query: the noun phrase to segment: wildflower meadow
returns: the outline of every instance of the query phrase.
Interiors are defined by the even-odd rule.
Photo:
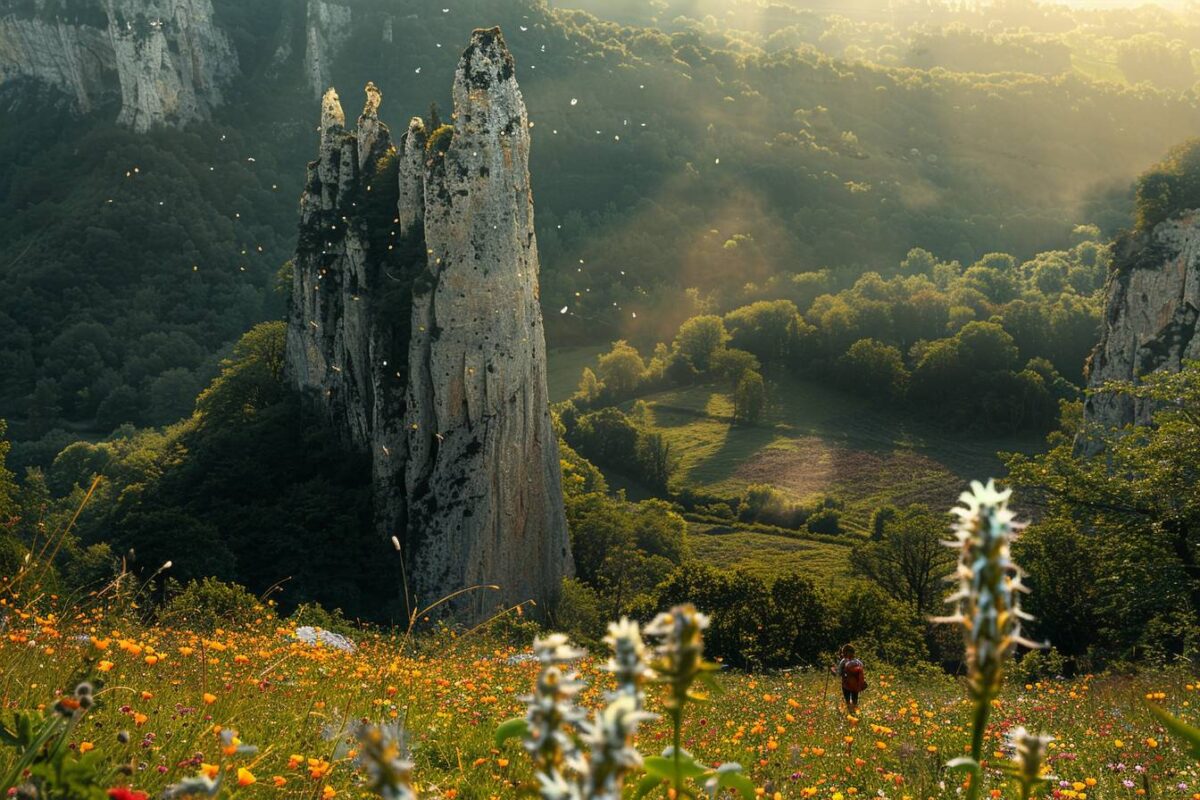
[[[537,794],[549,798],[733,795],[749,798],[941,798],[945,797],[1200,798],[1200,771],[1190,744],[1167,731],[1192,717],[1200,688],[1183,668],[1136,676],[1102,675],[1024,682],[1009,656],[1019,637],[1019,572],[1006,559],[1012,529],[1006,494],[977,484],[960,511],[955,546],[963,548],[951,622],[965,630],[968,674],[961,676],[875,664],[857,716],[845,712],[836,679],[822,669],[753,674],[729,671],[703,657],[704,614],[686,605],[664,612],[643,628],[627,619],[612,625],[604,647],[586,651],[522,622],[463,632],[444,627],[423,635],[364,629],[340,637],[302,636],[264,604],[245,622],[208,629],[140,622],[131,608],[45,598],[29,604],[17,591],[2,599],[0,775],[10,796],[61,798],[227,797],[232,798],[498,798]]]

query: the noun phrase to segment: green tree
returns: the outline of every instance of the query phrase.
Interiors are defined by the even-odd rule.
[[[744,350],[726,347],[715,352],[711,360],[710,373],[727,381],[732,387],[736,387],[747,372],[759,372],[761,366],[758,359],[752,354]]]
[[[675,462],[672,456],[669,443],[661,433],[640,431],[636,440],[635,453],[639,471],[639,476],[649,488],[661,492],[667,492],[670,479],[675,467]]]
[[[838,361],[838,374],[843,385],[858,393],[878,402],[889,403],[903,397],[909,380],[909,374],[904,364],[903,357],[898,349],[873,339],[861,339],[853,344]]]
[[[203,387],[198,377],[191,369],[176,367],[164,371],[151,381],[149,392],[149,405],[146,415],[149,423],[155,425],[167,425],[189,416],[195,407],[196,399]]]
[[[688,320],[681,325],[674,341],[675,348],[701,373],[709,371],[712,359],[716,352],[725,346],[730,338],[721,317],[713,315],[701,315]]]
[[[636,390],[646,370],[645,364],[637,349],[630,345],[624,339],[613,343],[611,351],[599,357],[597,368],[598,377],[606,390],[619,397],[629,396]]]
[[[577,389],[574,398],[580,402],[586,404],[594,402],[599,398],[604,388],[604,384],[599,381],[595,373],[590,368],[585,367],[582,372],[580,381]]]
[[[632,603],[652,590],[681,561],[684,551],[684,522],[664,504],[630,504],[597,493],[577,497],[567,507],[573,554],[578,579],[597,592],[606,618],[627,613]]]
[[[902,510],[887,522],[880,539],[857,545],[851,550],[850,565],[853,573],[874,582],[896,599],[909,605],[919,614],[928,615],[939,609],[944,587],[943,579],[952,571],[955,561],[954,554],[942,544],[949,523],[945,518],[934,514],[924,505],[913,505]]]
[[[845,581],[838,585],[827,600],[831,619],[832,639],[838,643],[853,642],[858,651],[890,664],[915,665],[927,660],[928,656],[923,634],[924,622],[909,606],[891,597],[881,588],[863,579]]]
[[[766,391],[763,379],[759,373],[752,370],[747,370],[742,373],[734,392],[734,416],[736,421],[754,424],[758,421],[765,407],[766,401]]]
[[[804,338],[812,333],[812,328],[803,320],[795,303],[787,299],[758,301],[725,314],[724,322],[730,334],[730,346],[752,353],[765,363],[774,364],[784,363],[798,355]]]
[[[906,275],[925,275],[932,276],[934,269],[938,263],[937,258],[930,252],[921,248],[911,248],[900,265],[900,273]]]
[[[966,324],[956,335],[959,346],[959,355],[970,369],[975,372],[987,372],[1013,369],[1019,361],[1019,351],[1011,335],[998,323],[975,321]]]
[[[1182,210],[1200,208],[1200,138],[1190,140],[1172,149],[1163,160],[1139,177],[1136,190],[1137,230],[1147,231]]]
[[[1018,287],[1017,260],[1010,255],[1002,253],[991,253],[967,269],[962,276],[964,284],[979,291],[992,303],[1005,303],[1015,298]]]
[[[1195,627],[1200,605],[1200,522],[1200,440],[1194,433],[1200,421],[1200,362],[1187,362],[1179,373],[1154,372],[1143,377],[1141,385],[1114,382],[1101,390],[1156,405],[1151,425],[1115,431],[1079,427],[1077,405],[1062,431],[1049,437],[1050,450],[1038,456],[1010,455],[1006,458],[1012,480],[1024,496],[1046,508],[1042,519],[1029,534],[1029,547],[1038,590],[1043,587],[1064,606],[1049,613],[1039,629],[1067,653],[1080,654],[1091,644],[1110,656],[1130,657],[1148,650],[1179,654],[1184,634],[1163,634],[1183,616]],[[1062,563],[1064,574],[1095,578],[1095,584],[1071,592],[1052,570],[1052,564],[1074,552],[1088,563]],[[1096,626],[1072,623],[1071,619],[1093,620],[1103,614]],[[1164,639],[1147,640],[1152,631]]]
[[[205,422],[213,424],[227,424],[246,418],[282,400],[284,392],[282,378],[285,359],[286,337],[286,322],[275,321],[258,324],[241,338],[234,347],[232,358],[222,361],[220,375],[201,393],[196,402],[197,411]]]

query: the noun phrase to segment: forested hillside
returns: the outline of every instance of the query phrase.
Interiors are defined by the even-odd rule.
[[[468,0],[443,10],[418,1],[353,0],[346,24],[324,32],[330,51],[322,68],[353,109],[359,87],[373,79],[385,93],[382,115],[395,129],[444,94],[463,35],[480,24],[501,24],[511,45],[533,124],[532,170],[550,346],[628,338],[648,348],[728,291],[829,267],[832,289],[848,288],[861,272],[890,269],[914,246],[969,266],[991,251],[1021,258],[1070,245],[1077,224],[1096,223],[1106,235],[1130,223],[1130,180],[1185,133],[1200,129],[1196,96],[1172,86],[1101,81],[1080,70],[1013,68],[1011,63],[916,55],[904,14],[875,22],[777,5],[763,31],[747,32],[729,19],[703,19],[703,5],[668,5],[667,31],[607,21],[533,0]],[[216,374],[216,360],[249,325],[282,314],[274,276],[294,250],[295,201],[315,140],[316,98],[306,70],[304,8],[285,0],[247,4],[217,1],[216,22],[231,33],[241,68],[212,122],[139,134],[114,126],[111,108],[75,118],[52,91],[22,82],[4,84],[0,133],[0,186],[0,412],[20,440],[46,438],[41,447],[18,447],[17,460],[44,459],[77,435],[103,435],[119,424],[162,425],[186,415],[197,390]],[[934,8],[926,35],[962,52],[983,27],[1002,50],[1032,18],[1039,37],[1085,53],[1071,32],[1084,26],[1119,50],[1152,11],[1076,17],[1063,9],[1022,9],[973,20]],[[1186,43],[1195,30],[1164,15],[1157,25]]]

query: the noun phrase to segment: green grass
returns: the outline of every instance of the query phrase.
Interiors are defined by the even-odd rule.
[[[492,733],[501,722],[526,711],[518,698],[532,688],[539,666],[525,658],[533,632],[524,632],[516,645],[480,633],[412,642],[392,633],[357,633],[358,653],[347,654],[299,645],[268,611],[252,626],[202,635],[183,629],[144,626],[124,617],[66,611],[56,616],[11,616],[0,651],[0,700],[7,712],[49,706],[84,677],[97,681],[96,703],[68,734],[66,760],[77,764],[85,742],[102,787],[128,784],[157,798],[167,784],[198,774],[201,762],[216,765],[225,778],[219,797],[237,800],[367,799],[363,772],[353,759],[351,727],[357,719],[406,722],[420,796],[432,800],[516,800],[532,777],[529,759],[516,741],[496,748]],[[898,675],[883,664],[867,662],[870,687],[863,695],[860,719],[840,714],[836,683],[824,670],[758,674],[724,671],[718,679],[725,690],[687,709],[684,731],[686,748],[707,765],[738,761],[767,800],[779,793],[787,800],[886,797],[949,800],[960,796],[956,780],[941,767],[968,744],[971,709],[959,681],[933,673]],[[1081,787],[1065,797],[1134,798],[1121,782],[1132,777],[1152,798],[1191,798],[1197,780],[1196,761],[1147,714],[1142,695],[1162,691],[1160,704],[1196,725],[1195,684],[1184,670],[1151,672],[1136,680],[1112,676],[1032,683],[1011,679],[993,708],[988,761],[998,766],[1002,732],[1017,724],[1055,736],[1053,771],[1060,779]],[[589,711],[600,706],[613,677],[605,668],[607,654],[598,651],[575,665],[585,685],[576,700]],[[643,753],[659,753],[671,741],[667,721],[647,720],[636,742]],[[217,730],[232,728],[256,753],[224,752]],[[995,769],[988,769],[984,797],[1017,797]],[[648,710],[662,715],[665,697],[662,686],[647,690]],[[7,775],[18,757],[14,748],[0,745],[0,775]],[[239,768],[255,782],[238,786]]]
[[[554,403],[569,399],[577,389],[582,371],[586,367],[595,368],[597,356],[608,351],[609,347],[596,345],[550,349],[547,354],[547,377],[550,401]]]
[[[864,530],[874,510],[885,503],[904,504],[921,502],[949,509],[968,480],[1003,475],[998,450],[1031,451],[1040,447],[1043,439],[1035,435],[996,437],[951,434],[907,417],[877,409],[867,402],[814,381],[785,378],[771,386],[772,405],[757,425],[733,425],[731,399],[726,386],[712,385],[688,387],[646,396],[654,428],[665,436],[679,465],[673,483],[724,496],[739,496],[750,483],[772,484],[799,502],[830,494],[846,502],[845,519],[850,528]]]
[[[847,573],[849,547],[822,542],[739,529],[736,523],[728,525],[694,522],[689,524],[688,541],[693,558],[716,567],[728,569],[741,569],[769,582],[781,574],[799,573],[807,576],[820,586],[827,586]]]

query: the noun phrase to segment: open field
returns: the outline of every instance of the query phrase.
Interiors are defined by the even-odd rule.
[[[1003,468],[995,453],[1001,450],[1033,451],[1041,446],[1040,436],[986,438],[971,434],[956,436],[910,419],[880,411],[864,401],[813,381],[785,379],[774,382],[771,393],[772,405],[757,425],[733,425],[731,396],[725,387],[709,385],[682,388],[646,396],[654,428],[666,437],[679,464],[674,480],[679,484],[726,496],[737,496],[751,483],[769,483],[800,501],[830,494],[846,502],[845,519],[849,526],[862,530],[878,505],[926,502],[937,508],[951,506],[967,480],[1001,475]]]
[[[354,764],[351,727],[356,720],[406,720],[420,797],[453,799],[518,798],[518,787],[531,778],[526,756],[515,742],[496,749],[491,734],[501,721],[524,712],[517,697],[530,689],[538,666],[521,657],[531,632],[516,632],[517,647],[477,635],[416,642],[392,635],[359,633],[357,653],[310,647],[292,639],[289,626],[266,613],[250,626],[201,634],[94,616],[10,615],[0,656],[0,700],[5,710],[47,708],[84,678],[96,681],[96,704],[76,719],[67,739],[67,760],[87,759],[112,776],[105,785],[128,784],[155,797],[169,784],[204,771],[224,776],[220,798],[365,798],[364,773]],[[683,745],[705,763],[738,761],[767,798],[955,798],[958,780],[940,766],[961,753],[969,738],[969,709],[960,684],[944,676],[900,677],[878,664],[868,664],[870,683],[859,719],[843,717],[824,674],[800,671],[773,675],[726,674],[721,679],[726,691],[688,714]],[[1010,686],[995,705],[986,748],[990,767],[1003,760],[1003,733],[1018,723],[1056,736],[1050,766],[1061,781],[1054,797],[1133,798],[1136,788],[1153,797],[1191,799],[1200,779],[1194,761],[1151,720],[1140,701],[1145,691],[1163,692],[1162,705],[1196,723],[1194,684],[1182,673],[1161,673],[1139,680],[1100,678]],[[599,658],[585,657],[579,668],[588,686],[578,697],[582,706],[595,707],[610,679]],[[669,730],[661,720],[645,727],[637,742],[644,753],[660,753],[669,742]],[[983,797],[1017,797],[992,770]],[[224,728],[258,751],[241,755],[220,744]],[[0,746],[0,775],[14,764],[14,750]],[[647,700],[651,709],[662,711],[661,691],[654,689]],[[133,764],[129,778],[115,772],[120,764]]]
[[[609,347],[596,345],[548,349],[547,355],[547,377],[550,403],[556,403],[570,398],[578,387],[582,370],[586,367],[595,368],[597,357],[608,351]]]
[[[829,543],[739,529],[736,524],[726,525],[692,522],[688,530],[688,542],[692,558],[717,567],[743,570],[769,582],[779,575],[790,573],[803,574],[812,579],[818,586],[825,587],[847,572],[849,547]]]

